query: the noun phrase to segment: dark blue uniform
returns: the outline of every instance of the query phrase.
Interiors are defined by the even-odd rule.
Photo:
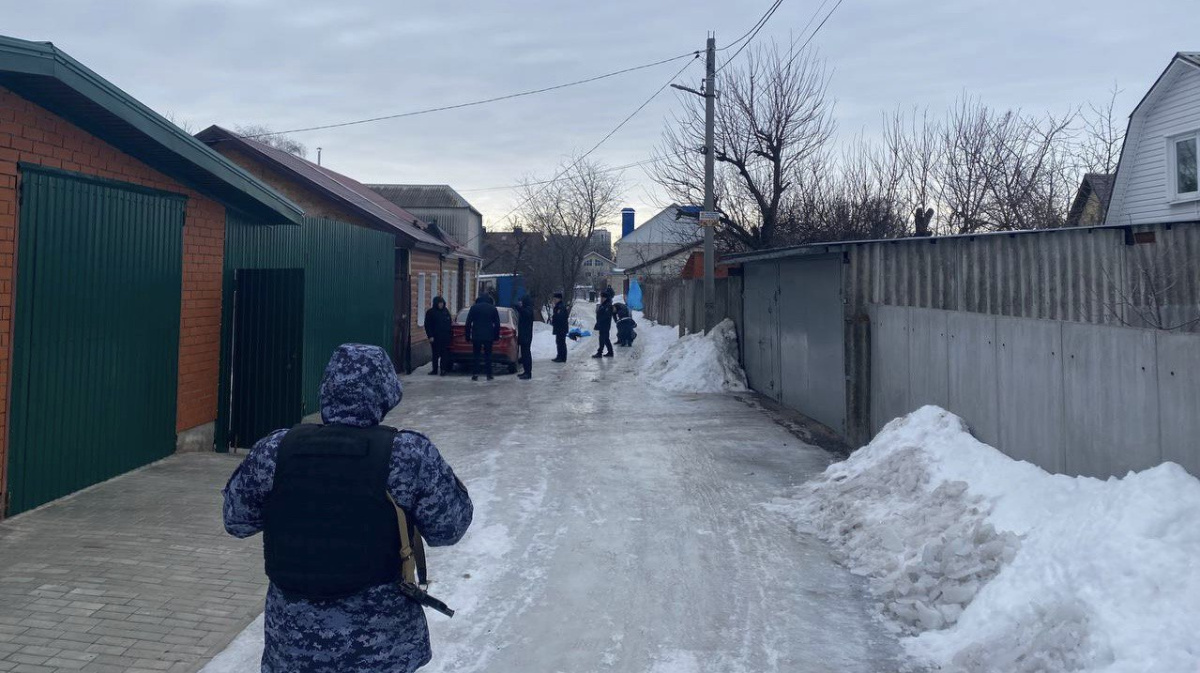
[[[412,673],[431,659],[429,635],[423,608],[400,594],[395,584],[382,584],[342,599],[318,602],[288,598],[274,585],[268,589],[265,618],[265,645],[261,670],[265,673]],[[469,496],[430,440],[416,432],[402,431],[395,436],[386,487],[396,504],[408,513],[430,546],[455,544],[463,535],[472,521],[473,507]],[[401,384],[386,353],[379,347],[348,344],[337,349],[325,373],[319,394],[324,423],[373,428],[402,400]],[[263,506],[273,487],[279,445],[288,430],[280,430],[259,441],[233,475],[224,491],[224,518],[226,530],[235,537],[245,538],[263,531]]]

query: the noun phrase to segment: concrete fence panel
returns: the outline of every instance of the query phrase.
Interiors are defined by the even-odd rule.
[[[1177,462],[1194,475],[1200,475],[1200,337],[1192,334],[1157,332],[1159,424],[1161,431],[1162,454],[1163,460]]]
[[[1111,475],[1122,476],[1130,470],[1140,470],[1162,463],[1159,427],[1157,368],[1155,360],[1156,340],[1153,331],[1067,323],[1063,323],[1064,393],[1069,450],[1066,457],[1065,472],[1069,474],[1106,477]]]
[[[947,312],[933,309],[912,309],[909,314],[909,372],[910,406],[919,407],[928,404],[934,404],[946,408],[950,407],[949,390],[949,363],[947,341]]]
[[[970,420],[975,437],[996,447],[1000,441],[1000,421],[997,379],[998,375],[998,362],[996,344],[996,317],[958,312],[949,312],[947,316],[947,341],[949,372],[948,397],[955,413]]]
[[[1063,391],[1063,356],[1061,323],[1057,321],[999,317],[995,319],[995,337],[986,347],[995,353],[996,365],[995,387],[998,405],[999,433],[998,443],[993,444],[1015,459],[1029,461],[1055,473],[1064,472],[1067,440]],[[971,424],[974,418],[966,417]]]

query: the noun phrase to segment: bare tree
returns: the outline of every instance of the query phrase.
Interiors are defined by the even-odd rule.
[[[548,266],[550,275],[568,295],[572,293],[580,274],[583,259],[591,248],[591,236],[597,227],[612,220],[619,211],[623,184],[621,175],[598,162],[583,158],[567,159],[555,173],[557,177],[550,183],[538,185],[538,180],[530,178],[517,190],[522,203],[519,214],[523,224],[544,237],[545,249],[537,264]]]
[[[187,134],[192,135],[196,132],[195,125],[182,117],[173,111],[169,111],[163,114],[163,117],[182,130]]]
[[[719,231],[724,247],[759,249],[775,245],[782,211],[794,185],[793,178],[805,161],[825,148],[833,131],[832,102],[827,96],[828,76],[824,63],[810,52],[789,52],[773,44],[752,49],[740,64],[721,73],[718,85],[720,95],[716,109],[714,157],[718,167],[715,183],[717,208],[723,215]],[[675,116],[675,123],[666,129],[655,157],[654,178],[674,199],[685,204],[702,204],[704,193],[703,163],[694,152],[704,147],[704,102],[691,95],[684,100],[686,108]]]
[[[235,133],[241,136],[248,137],[290,154],[303,158],[307,158],[307,149],[304,144],[286,135],[275,132],[263,125],[252,124],[235,126]]]
[[[1082,124],[1082,137],[1076,148],[1075,156],[1081,170],[1086,173],[1112,174],[1116,171],[1123,145],[1126,129],[1121,117],[1116,113],[1116,99],[1123,92],[1114,84],[1109,93],[1108,100],[1101,104],[1089,103],[1080,116]]]

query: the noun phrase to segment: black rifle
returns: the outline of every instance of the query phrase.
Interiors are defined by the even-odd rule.
[[[449,617],[453,617],[455,612],[451,609],[443,602],[433,597],[420,587],[414,584],[402,580],[398,585],[402,594],[409,599],[425,607],[431,608]]]

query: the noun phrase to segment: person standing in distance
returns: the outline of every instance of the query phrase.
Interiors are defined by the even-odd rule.
[[[602,292],[602,299],[596,310],[596,323],[594,328],[597,332],[599,337],[599,347],[593,358],[608,357],[613,357],[613,347],[610,334],[613,322],[613,300],[614,292],[611,287],[606,287]]]
[[[479,297],[469,311],[465,326],[465,339],[472,344],[474,365],[472,379],[476,382],[482,369],[486,374],[487,381],[493,380],[493,347],[495,342],[499,340],[501,323],[498,311],[489,295],[484,294]]]
[[[442,296],[434,297],[432,307],[426,312],[424,328],[431,343],[433,361],[430,375],[439,375],[439,366],[442,376],[448,373],[450,367],[449,356],[450,341],[452,337],[452,317]]]
[[[515,309],[518,315],[517,341],[519,349],[519,357],[524,371],[517,377],[522,380],[528,380],[532,378],[532,359],[531,348],[535,315],[534,303],[531,296],[527,294],[517,301]]]
[[[411,673],[431,661],[430,639],[424,609],[404,591],[398,507],[431,546],[451,545],[462,539],[473,518],[473,506],[467,490],[427,436],[380,425],[385,415],[402,401],[402,386],[385,351],[375,345],[344,344],[333,353],[320,386],[321,425],[303,425],[273,432],[258,442],[235,470],[222,494],[225,531],[239,539],[262,533],[268,583],[261,673],[352,671],[359,673]]]
[[[567,359],[567,350],[566,341],[569,330],[569,320],[570,310],[563,301],[563,296],[561,292],[554,293],[555,302],[551,318],[553,333],[555,337],[557,355],[553,362],[565,363]]]

